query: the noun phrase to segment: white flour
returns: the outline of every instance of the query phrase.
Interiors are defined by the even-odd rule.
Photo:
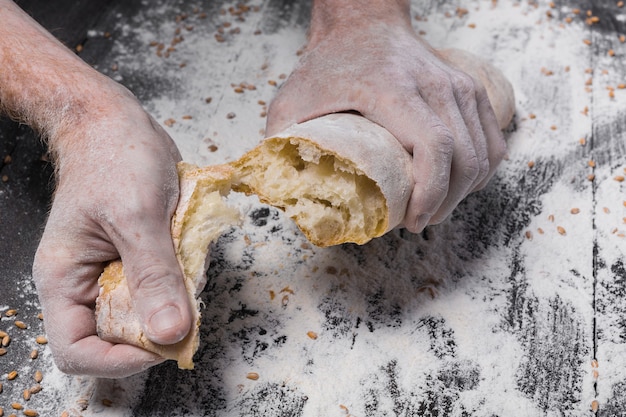
[[[589,148],[578,141],[591,137],[591,118],[582,111],[604,111],[605,106],[624,105],[626,92],[617,90],[612,102],[605,87],[619,83],[611,74],[588,74],[591,49],[582,40],[591,36],[581,17],[568,25],[561,14],[543,2],[537,7],[525,2],[463,1],[468,13],[458,18],[456,5],[448,6],[450,16],[430,10],[433,2],[414,0],[413,14],[424,17],[414,24],[435,47],[453,46],[489,57],[513,83],[516,94],[516,129],[508,134],[509,159],[503,163],[496,181],[514,186],[525,174],[555,160],[565,164],[564,155],[577,156],[578,163],[559,167],[562,171],[539,201],[540,210],[504,245],[505,236],[496,234],[478,257],[464,246],[487,244],[463,240],[471,235],[462,218],[447,221],[429,230],[428,240],[396,231],[364,248],[311,248],[289,220],[269,212],[268,226],[256,227],[248,216],[245,226],[220,242],[216,256],[225,266],[211,276],[206,300],[204,345],[222,347],[199,358],[198,369],[173,387],[186,408],[167,410],[167,416],[248,415],[255,406],[278,410],[273,402],[253,402],[263,384],[284,384],[287,398],[305,397],[302,410],[304,416],[392,415],[396,412],[417,413],[427,391],[453,400],[452,415],[509,416],[561,415],[556,408],[541,409],[533,395],[519,392],[518,372],[528,353],[521,331],[516,333],[505,322],[512,282],[511,258],[522,257],[527,294],[537,296],[537,336],[550,338],[549,305],[556,298],[574,306],[587,344],[583,346],[580,403],[571,415],[584,415],[595,396],[591,370],[593,327],[592,290],[592,216],[608,257],[617,258],[626,241],[618,235],[626,229],[621,219],[626,216],[620,184],[610,179],[623,167],[623,160],[588,168]],[[305,43],[305,28],[290,24],[272,34],[253,34],[262,27],[265,7],[246,13],[244,23],[228,15],[200,19],[198,13],[162,5],[146,7],[145,16],[116,29],[124,34],[113,40],[116,72],[101,68],[124,84],[146,70],[166,81],[161,95],[147,97],[143,103],[159,122],[176,121],[167,128],[187,161],[207,165],[235,159],[261,139],[265,121],[259,99],[269,103],[277,88],[267,81],[280,82],[297,61],[296,51]],[[49,355],[39,359],[45,366],[45,391],[30,401],[53,416],[65,409],[80,410],[76,400],[88,399],[88,407],[75,415],[131,416],[149,382],[147,373],[126,380],[101,382],[64,376],[53,367]],[[263,328],[269,345],[258,356],[232,334]],[[184,38],[168,58],[157,57],[152,41],[170,43],[179,27]],[[198,398],[215,386],[220,389],[225,403],[209,411]],[[626,349],[617,342],[601,350],[600,363],[614,362]],[[610,213],[591,205],[591,184],[585,177],[592,172],[596,174],[597,194]],[[262,207],[254,198],[232,196],[247,215]],[[457,369],[462,390],[449,390],[443,377]],[[215,21],[232,23],[225,30],[226,43],[215,40]],[[254,315],[231,320],[229,315],[244,308],[258,312]],[[604,381],[619,381],[622,373],[609,374],[609,366],[601,368]],[[468,216],[481,207],[474,197],[464,209]],[[171,16],[156,27],[149,16]],[[256,86],[238,94],[231,84]],[[185,11],[190,17],[177,24],[175,17]],[[258,381],[245,378],[248,372],[259,373]],[[598,394],[601,403],[610,394],[607,390]],[[593,76],[593,93],[585,82]],[[377,296],[385,300],[381,305],[372,302]],[[272,234],[270,225],[283,229]],[[241,33],[228,33],[238,26]]]

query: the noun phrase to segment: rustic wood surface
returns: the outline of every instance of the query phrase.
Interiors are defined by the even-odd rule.
[[[476,1],[440,2],[413,0],[414,26],[435,46],[456,46],[489,58],[506,74],[515,87],[517,114],[507,133],[510,154],[489,186],[462,203],[450,219],[415,236],[399,229],[364,246],[348,245],[325,249],[313,248],[281,212],[240,196],[232,196],[245,214],[243,228],[229,232],[213,247],[209,283],[203,295],[202,340],[194,371],[180,371],[170,362],[131,378],[113,381],[65,376],[55,369],[44,345],[37,360],[27,358],[43,330],[29,268],[49,203],[52,169],[43,157],[45,149],[28,129],[4,120],[0,132],[0,223],[2,230],[0,245],[0,327],[14,338],[0,361],[0,406],[7,416],[14,401],[49,416],[159,416],[620,416],[626,414],[626,264],[626,192],[618,177],[626,175],[626,76],[626,10],[613,1],[579,2]],[[164,0],[147,3],[110,1],[78,4],[67,13],[32,2],[19,2],[70,46],[82,45],[81,57],[101,71],[128,86],[176,140],[185,159],[203,165],[235,159],[261,139],[264,120],[258,100],[270,101],[284,75],[289,73],[305,40],[309,3],[281,0],[250,1],[251,10],[237,14],[237,3]],[[22,396],[37,369],[44,371],[43,390],[26,402]],[[168,44],[182,32],[183,38],[167,56],[150,42]],[[6,310],[15,308],[29,329],[16,329]],[[257,88],[238,95],[232,88],[244,81]],[[14,381],[6,378],[13,369],[20,374]],[[258,381],[246,378],[247,372],[259,373]]]

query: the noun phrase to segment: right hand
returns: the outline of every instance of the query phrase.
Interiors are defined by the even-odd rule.
[[[467,195],[484,187],[504,156],[506,146],[484,85],[447,61],[416,34],[412,26],[408,1],[360,1],[357,7],[349,0],[316,0],[314,5],[308,43],[298,64],[272,102],[268,114],[266,135],[271,136],[292,125],[331,113],[355,112],[389,130],[412,156],[415,185],[407,209],[403,225],[412,232],[420,232],[427,225],[442,222]]]
[[[97,337],[94,309],[99,290],[97,280],[107,262],[118,258],[122,259],[135,309],[142,320],[146,336],[155,343],[172,344],[181,340],[189,332],[192,319],[188,297],[170,233],[170,221],[177,204],[179,191],[176,163],[181,157],[171,138],[141,107],[135,98],[126,90],[111,82],[97,93],[106,98],[77,110],[75,121],[56,131],[49,141],[56,165],[56,189],[48,221],[35,258],[33,273],[44,314],[46,331],[56,364],[63,372],[104,377],[123,377],[136,373],[163,361],[158,356],[133,346],[106,342]]]

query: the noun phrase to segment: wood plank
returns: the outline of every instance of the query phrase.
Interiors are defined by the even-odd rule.
[[[596,343],[598,366],[595,370],[598,375],[596,384],[598,396],[600,416],[620,415],[626,407],[626,400],[623,389],[626,378],[623,372],[626,347],[623,298],[626,293],[624,285],[625,281],[624,256],[626,252],[626,204],[626,192],[623,184],[615,180],[615,176],[626,175],[626,138],[624,134],[626,97],[619,92],[618,85],[624,82],[623,58],[626,53],[626,48],[618,37],[626,28],[623,18],[624,13],[614,2],[604,1],[595,3],[594,14],[601,20],[594,28],[593,44],[594,52],[594,80],[600,80],[599,84],[594,84],[593,108],[594,120],[591,157],[596,161],[594,188],[594,275],[596,282]],[[613,93],[606,88],[615,89]]]

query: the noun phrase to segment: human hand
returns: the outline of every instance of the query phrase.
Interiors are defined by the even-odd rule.
[[[191,326],[190,306],[180,267],[176,258],[170,232],[170,221],[178,200],[178,179],[175,164],[181,157],[170,137],[139,105],[129,92],[111,83],[101,88],[108,93],[99,106],[84,109],[85,114],[50,138],[51,147],[56,156],[57,186],[49,218],[35,258],[33,273],[43,310],[47,334],[56,364],[63,372],[104,377],[121,377],[131,375],[162,361],[158,356],[133,346],[106,342],[97,337],[94,309],[99,290],[97,280],[107,261],[122,257],[134,307],[143,321],[146,337],[159,344],[172,344],[184,338]]]
[[[120,377],[135,373],[163,360],[153,354],[129,345],[107,343],[97,336],[94,309],[99,290],[97,280],[107,261],[122,257],[134,307],[144,324],[145,335],[155,343],[172,344],[184,338],[191,326],[191,309],[180,267],[175,256],[170,230],[170,220],[178,201],[178,178],[175,164],[181,158],[172,140],[142,108],[129,91],[96,71],[68,49],[10,0],[0,0],[0,110],[37,130],[47,139],[55,162],[57,187],[48,221],[34,260],[33,274],[45,317],[45,325],[55,362],[64,372],[107,377]]]
[[[415,184],[403,224],[409,231],[419,232],[427,225],[443,221],[468,194],[485,186],[505,154],[505,143],[484,87],[480,82],[454,67],[416,35],[411,25],[408,3],[396,7],[399,2],[367,1],[357,6],[348,2],[342,6],[343,0],[320,0],[314,3],[308,44],[300,61],[270,106],[266,134],[271,136],[291,125],[331,113],[354,111],[389,130],[412,155]]]

